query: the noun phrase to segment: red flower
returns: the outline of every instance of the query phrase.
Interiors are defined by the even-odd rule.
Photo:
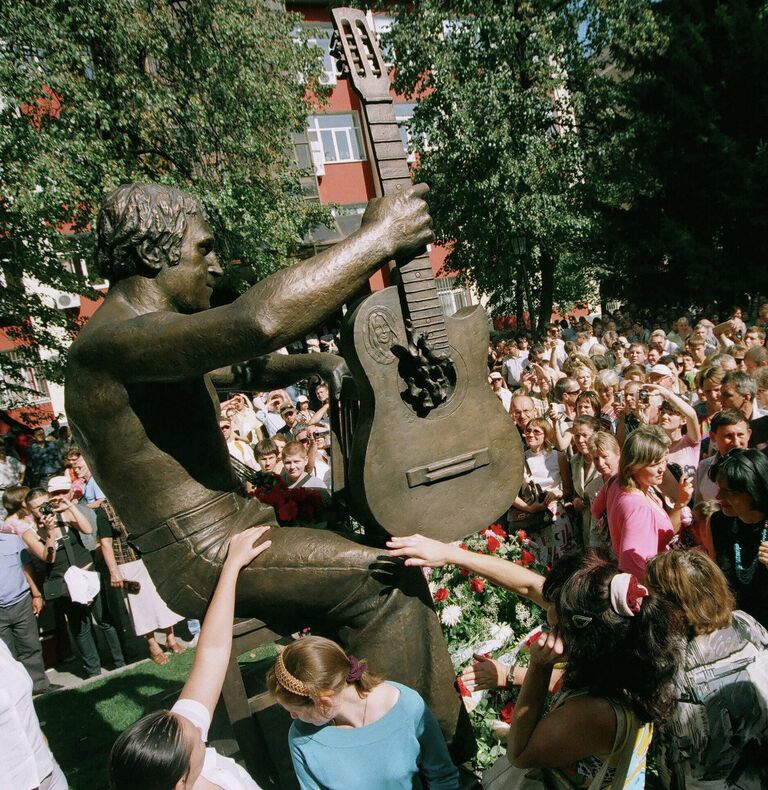
[[[468,546],[465,544],[460,542],[459,547],[460,548],[464,550],[468,550]]]
[[[289,522],[296,518],[299,512],[298,505],[293,501],[289,500],[281,504],[278,508],[278,518],[284,522]]]
[[[487,537],[486,542],[486,546],[489,553],[493,553],[497,551],[501,545],[500,541],[492,535]]]
[[[506,531],[499,523],[495,523],[490,526],[490,530],[493,532],[503,540],[507,537]]]
[[[446,588],[440,588],[435,591],[433,598],[435,602],[438,602],[446,600],[450,594]]]
[[[481,578],[473,577],[470,583],[472,591],[478,594],[483,593],[485,585],[485,580]]]
[[[459,692],[462,697],[471,697],[472,693],[466,686],[462,680],[461,677],[457,677],[456,681],[457,687]]]
[[[529,550],[523,549],[521,553],[520,562],[523,566],[527,566],[531,564],[535,561],[535,557]]]
[[[510,725],[514,717],[515,711],[515,704],[512,700],[503,707],[500,713],[500,720]]]
[[[463,577],[468,577],[469,575],[469,571],[465,569],[460,569],[460,575]]]
[[[524,541],[528,539],[527,533],[523,530],[518,530],[516,534],[517,539],[520,541]]]

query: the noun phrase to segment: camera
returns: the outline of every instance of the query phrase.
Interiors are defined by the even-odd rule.
[[[54,515],[56,511],[55,510],[51,502],[46,502],[41,505],[39,509],[41,514],[46,516],[50,515]]]
[[[736,330],[735,334],[735,338],[737,341],[741,341],[743,337],[743,333],[742,330]]]
[[[638,402],[642,404],[648,404],[650,399],[650,395],[649,391],[645,389],[641,389],[638,394]]]

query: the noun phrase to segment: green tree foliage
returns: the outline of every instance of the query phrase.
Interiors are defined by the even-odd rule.
[[[62,266],[62,259],[91,261],[90,229],[101,197],[119,184],[132,181],[159,181],[193,191],[209,209],[225,262],[238,262],[239,279],[255,280],[284,263],[308,228],[319,220],[322,210],[303,198],[293,166],[292,132],[305,128],[310,88],[316,88],[320,67],[316,49],[296,44],[290,35],[300,19],[265,0],[190,0],[158,3],[147,0],[19,0],[3,3],[0,49],[0,254],[3,270],[0,306],[3,327],[26,343],[23,353],[35,364],[40,348],[64,354],[70,330],[66,313],[51,306],[45,290],[90,293],[83,276]],[[55,354],[43,364],[45,375],[57,379],[61,360]]]
[[[768,98],[760,88],[760,78],[768,72],[768,21],[765,2],[696,0],[648,2],[634,18],[627,10],[627,3],[607,4],[601,22],[609,28],[610,58],[620,76],[614,87],[614,104],[591,118],[600,129],[602,156],[591,161],[587,179],[607,186],[602,193],[594,193],[599,232],[610,271],[605,284],[607,293],[624,297],[639,305],[707,303],[714,299],[743,301],[744,294],[768,293],[768,270],[765,265],[765,239],[768,232]]]
[[[386,39],[394,48],[396,65],[395,87],[401,93],[419,98],[412,125],[414,145],[419,154],[420,178],[432,186],[430,203],[439,240],[449,246],[448,268],[464,272],[490,299],[495,312],[511,314],[521,272],[519,259],[513,252],[513,238],[524,235],[529,250],[522,260],[529,277],[531,298],[538,311],[539,326],[549,320],[553,300],[573,300],[594,290],[595,261],[588,253],[595,213],[584,179],[593,136],[583,134],[579,121],[586,103],[611,80],[596,67],[593,51],[583,39],[590,12],[588,4],[541,0],[534,3],[487,0],[468,2],[421,1],[386,4],[396,21]]]

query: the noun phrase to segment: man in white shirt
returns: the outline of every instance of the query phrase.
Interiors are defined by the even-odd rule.
[[[505,387],[502,375],[499,372],[495,371],[489,375],[489,383],[493,391],[501,401],[505,411],[509,412],[512,399],[512,393]]]
[[[0,788],[7,790],[67,790],[68,784],[43,735],[32,701],[32,681],[21,663],[16,661],[4,642],[0,640],[0,730]]]
[[[508,359],[503,363],[502,372],[510,389],[517,389],[520,385],[523,372],[530,365],[527,355],[522,356],[518,350],[516,343],[510,341],[507,345],[510,355]]]
[[[249,468],[255,470],[259,469],[251,447],[247,442],[235,435],[229,418],[222,418],[219,423],[223,435],[226,441],[230,456],[241,462]]]

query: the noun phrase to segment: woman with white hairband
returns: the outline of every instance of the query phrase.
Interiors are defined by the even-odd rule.
[[[665,720],[673,705],[673,682],[681,662],[682,644],[678,614],[670,603],[649,593],[632,574],[619,572],[615,564],[591,550],[561,558],[547,577],[542,588],[551,629],[530,646],[530,662],[523,681],[507,741],[507,753],[482,777],[485,790],[517,790],[521,788],[579,788],[593,790],[628,788],[639,790],[645,786],[646,757],[654,724]],[[564,660],[563,690],[545,713],[545,704],[553,668]]]
[[[267,685],[270,692],[294,719],[289,734],[289,748],[301,790],[351,790],[358,787],[367,790],[412,790],[415,786],[439,790],[458,790],[459,779],[436,719],[417,692],[394,681],[386,681],[370,672],[366,662],[345,653],[334,641],[310,635],[294,642],[282,651],[267,675]]]

